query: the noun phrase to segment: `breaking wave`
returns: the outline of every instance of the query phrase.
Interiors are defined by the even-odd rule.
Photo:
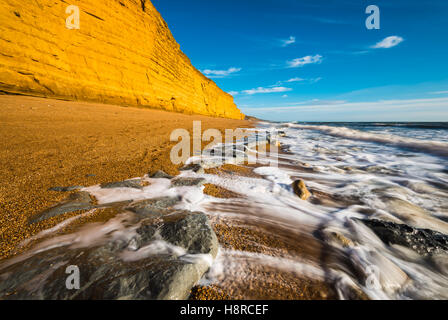
[[[396,147],[409,149],[415,151],[423,152],[444,157],[448,157],[448,143],[439,141],[431,141],[402,137],[390,134],[366,132],[345,127],[337,127],[325,125],[312,125],[290,124],[288,126],[301,129],[316,130],[332,136],[354,140],[387,144]]]

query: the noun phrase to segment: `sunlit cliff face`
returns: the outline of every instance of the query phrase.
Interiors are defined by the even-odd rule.
[[[165,22],[150,1],[141,2],[136,0],[120,1],[76,1],[71,7],[79,7],[79,21],[75,10],[67,8],[67,3],[60,1],[53,1],[44,6],[24,0],[14,0],[7,3],[1,2],[0,7],[5,14],[0,23],[2,31],[0,37],[3,53],[0,57],[0,89],[7,92],[32,94],[33,95],[158,108],[178,112],[200,114],[239,119],[244,117],[233,102],[233,98],[224,92],[192,66],[189,59],[183,54]]]

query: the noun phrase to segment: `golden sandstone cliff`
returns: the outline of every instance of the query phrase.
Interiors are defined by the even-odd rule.
[[[0,91],[11,93],[26,94],[48,97],[135,106],[143,106],[179,112],[207,115],[237,119],[241,119],[245,116],[237,109],[232,96],[224,92],[211,80],[207,78],[191,65],[190,60],[183,54],[165,22],[149,0],[0,0],[0,9],[2,13],[0,24]],[[66,8],[70,5],[78,6],[80,10],[80,29],[70,29],[66,28],[66,19],[71,15],[66,13]]]

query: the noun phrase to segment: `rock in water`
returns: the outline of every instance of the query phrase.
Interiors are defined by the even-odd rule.
[[[81,9],[80,30],[68,30],[65,22],[69,15],[65,13],[69,3],[63,0],[54,0],[47,6],[35,1],[1,1],[0,7],[2,14],[0,21],[2,52],[8,53],[0,55],[0,90],[4,92],[32,94],[49,97],[133,106],[147,106],[177,112],[207,115],[237,119],[244,119],[244,115],[238,110],[231,96],[220,89],[215,83],[193,67],[188,57],[184,55],[165,22],[150,0],[142,1],[129,1],[111,0],[107,1],[77,0],[75,4]]]
[[[295,180],[292,185],[294,193],[301,199],[303,200],[307,200],[311,195],[306,186],[304,181],[302,180]]]
[[[150,216],[157,215],[161,215],[171,208],[182,199],[179,197],[159,197],[161,198],[156,198],[139,201],[134,203],[130,205],[127,209],[140,215]]]
[[[151,173],[149,173],[149,177],[155,179],[165,178],[166,179],[171,179],[174,177],[170,175],[169,175],[163,171],[162,170],[158,170],[158,171]]]
[[[64,235],[43,247],[39,247],[9,260],[4,261],[0,266],[0,299],[167,299],[187,299],[191,289],[208,269],[218,250],[217,238],[205,214],[186,211],[171,211],[161,217],[151,217],[128,213],[116,217],[108,224],[81,231],[72,235]],[[79,271],[79,289],[74,289],[66,286],[70,273],[66,273],[69,266],[76,266]],[[108,232],[99,239],[94,237],[104,231],[104,227]],[[120,226],[127,227],[130,232],[124,233]],[[98,241],[85,241],[93,238]]]
[[[120,188],[128,188],[143,189],[143,187],[141,183],[141,180],[137,179],[135,180],[128,180],[117,182],[105,183],[100,185],[102,189],[103,188],[105,189]]]
[[[30,218],[28,222],[31,224],[37,223],[53,217],[67,213],[83,210],[89,210],[94,208],[92,201],[88,192],[78,192],[72,194],[65,200],[59,204],[40,213]]]
[[[427,229],[418,229],[404,224],[400,224],[373,219],[369,220],[363,219],[362,222],[375,232],[375,233],[381,240],[387,244],[398,244],[409,248],[424,256],[442,253],[448,253],[448,236],[439,232]]]
[[[65,192],[75,191],[81,189],[85,187],[81,186],[68,186],[66,187],[53,187],[48,189],[48,191]]]
[[[188,171],[190,170],[196,173],[200,174],[204,174],[204,168],[199,164],[188,164],[178,170],[183,171]]]
[[[205,179],[201,178],[184,178],[180,177],[173,180],[172,180],[171,184],[173,187],[192,186],[199,186],[203,185],[206,181]]]

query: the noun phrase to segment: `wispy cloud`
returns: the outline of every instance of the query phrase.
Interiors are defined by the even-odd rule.
[[[260,87],[248,90],[245,90],[241,92],[248,95],[260,94],[273,93],[278,93],[292,91],[292,89],[290,88],[279,86],[276,86],[272,87]]]
[[[290,45],[295,43],[296,42],[296,38],[293,36],[291,36],[287,39],[283,39],[279,41],[281,41],[281,45],[284,47],[286,47]]]
[[[235,91],[230,91],[227,93],[233,96],[235,96],[239,94],[239,92]]]
[[[321,55],[317,54],[318,55],[311,56],[307,56],[295,59],[291,61],[288,61],[287,63],[290,68],[294,68],[303,67],[304,65],[311,64],[321,63],[323,58]]]
[[[297,77],[293,78],[291,78],[291,79],[284,81],[288,83],[295,82],[300,82],[305,80],[305,79]]]
[[[371,48],[376,49],[381,48],[385,49],[394,47],[404,41],[405,40],[401,37],[397,36],[390,36],[382,40],[376,44],[372,46],[371,47]]]
[[[448,94],[448,91],[438,91],[434,92],[430,92],[430,94],[439,95]]]
[[[243,69],[239,68],[232,67],[226,70],[212,70],[208,69],[202,70],[202,73],[208,77],[213,78],[222,78],[227,77],[242,70]]]
[[[296,83],[298,82],[306,84],[311,84],[316,83],[323,79],[322,77],[310,78],[302,78],[296,77],[283,81],[278,81],[276,84],[276,86],[280,86],[287,83]]]

